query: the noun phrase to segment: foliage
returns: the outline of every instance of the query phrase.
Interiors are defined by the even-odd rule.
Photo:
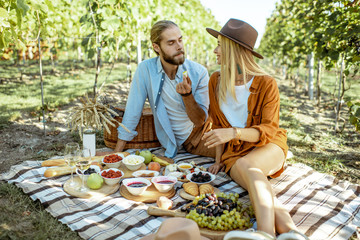
[[[304,62],[306,55],[315,51],[315,58],[324,62],[327,69],[331,69],[339,60],[342,53],[345,57],[345,75],[348,75],[351,67],[354,67],[355,75],[359,69],[360,61],[360,12],[358,0],[351,1],[347,0],[322,0],[318,1],[306,0],[297,1],[287,0],[282,0],[277,6],[271,17],[267,21],[266,30],[260,46],[260,52],[269,57],[275,53],[278,58],[282,60],[282,64],[286,64],[290,63],[289,68],[297,68],[301,62]]]
[[[17,49],[24,49],[26,44],[36,41],[39,36],[50,43],[50,47],[56,47],[63,50],[80,47],[86,50],[88,58],[92,59],[100,47],[103,60],[112,61],[120,56],[127,56],[131,59],[135,59],[138,44],[142,45],[144,55],[149,56],[148,49],[152,48],[149,38],[151,26],[158,20],[167,19],[174,21],[183,30],[184,40],[188,49],[188,55],[195,56],[195,60],[205,59],[206,50],[214,48],[216,41],[205,31],[205,27],[220,28],[219,24],[209,10],[204,8],[198,0],[182,0],[178,1],[162,0],[147,0],[143,1],[131,0],[81,0],[77,1],[59,0],[52,1],[48,0],[0,0],[0,56],[4,54],[4,50],[14,43]]]
[[[266,30],[260,45],[260,52],[269,57],[273,57],[280,59],[280,63],[287,66],[291,75],[295,69],[299,72],[299,67],[307,64],[306,56],[314,53],[316,61],[323,63],[327,70],[333,69],[340,61],[344,60],[344,68],[341,85],[338,87],[343,89],[338,96],[338,101],[341,102],[345,92],[345,78],[352,73],[357,74],[360,68],[360,15],[359,0],[320,0],[316,1],[310,0],[301,0],[297,1],[287,0],[283,0],[276,4],[276,8],[267,22]],[[318,98],[320,95],[320,90],[321,81],[318,77]],[[311,88],[309,86],[309,94],[312,96]],[[341,104],[337,108],[338,112],[341,108]],[[337,112],[336,125],[339,118]]]
[[[360,102],[352,103],[350,100],[347,104],[349,108],[349,115],[350,113],[349,119],[350,123],[355,126],[356,131],[360,132]]]

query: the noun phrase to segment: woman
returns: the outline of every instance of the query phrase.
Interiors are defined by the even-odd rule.
[[[207,28],[208,32],[218,39],[218,45],[214,51],[217,57],[217,61],[221,66],[221,71],[213,73],[210,78],[209,87],[210,104],[209,115],[213,121],[212,131],[206,133],[202,139],[206,141],[205,146],[216,149],[216,156],[215,163],[209,168],[210,172],[215,174],[222,169],[229,173],[232,179],[249,192],[250,199],[255,210],[258,231],[254,232],[247,231],[243,232],[237,231],[237,239],[274,239],[276,232],[298,237],[293,239],[307,239],[304,235],[296,231],[296,227],[289,214],[282,206],[276,197],[267,178],[279,176],[283,171],[288,148],[286,142],[286,130],[279,128],[279,115],[280,101],[278,88],[274,79],[258,66],[253,57],[264,58],[253,49],[257,36],[257,31],[245,22],[235,19],[230,19],[225,25],[220,32]]]

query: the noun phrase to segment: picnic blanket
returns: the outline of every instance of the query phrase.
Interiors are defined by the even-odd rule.
[[[155,232],[165,218],[149,216],[146,211],[149,205],[155,206],[155,204],[146,204],[125,199],[117,192],[100,200],[76,198],[69,195],[63,191],[63,185],[70,177],[64,176],[47,179],[43,175],[46,168],[41,166],[41,161],[26,161],[21,164],[12,167],[8,172],[1,175],[0,179],[15,184],[34,200],[39,200],[50,214],[79,234],[83,239],[119,239],[134,240]],[[289,211],[298,229],[312,239],[348,239],[360,227],[360,186],[352,184],[346,181],[341,181],[331,176],[317,172],[305,165],[299,164],[289,165],[280,177],[270,180],[277,196]],[[234,192],[239,193],[242,201],[249,202],[248,193],[223,173],[219,173],[213,184],[223,192]],[[200,165],[207,167],[212,164],[213,159],[190,154],[182,151],[173,160],[177,163],[194,161]],[[177,194],[172,199],[176,209],[188,203]],[[150,151],[157,154],[163,154],[162,148],[157,148]],[[179,190],[181,186],[179,182],[175,188]],[[128,150],[131,154],[135,151]]]

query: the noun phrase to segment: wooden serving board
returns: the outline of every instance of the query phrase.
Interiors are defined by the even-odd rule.
[[[188,193],[182,188],[179,192],[180,197],[181,197],[186,200],[194,200],[195,198],[196,197]],[[214,187],[214,193],[220,193],[221,191],[217,188]]]
[[[162,193],[157,190],[153,184],[149,187],[147,188],[145,192],[141,195],[136,196],[131,194],[126,188],[123,184],[120,187],[120,195],[129,200],[146,203],[153,203],[157,201],[157,200],[160,196],[164,196],[170,199],[171,198],[175,195],[176,192],[174,188],[172,188],[169,192],[165,193]]]
[[[81,198],[99,198],[99,199],[103,198],[103,197],[114,193],[119,189],[120,185],[120,184],[111,185],[111,186],[104,183],[102,187],[101,188],[97,190],[91,190],[90,188],[88,192],[81,192],[77,190],[81,186],[82,182],[82,181],[78,176],[74,176],[74,181],[77,185],[75,187],[71,187],[69,184],[71,180],[72,179],[67,180],[64,184],[63,187],[65,192],[73,196]],[[86,187],[86,183],[85,181],[85,185]]]
[[[43,167],[58,166],[66,165],[65,159],[63,158],[59,158],[61,159],[51,159],[43,161],[41,164]],[[91,157],[91,159],[92,162],[97,162],[101,163],[101,162],[104,157],[105,156],[95,156]],[[117,152],[123,154],[125,156],[129,155],[129,153],[127,152]],[[112,154],[107,154],[110,155]]]
[[[186,217],[186,212],[182,212],[178,209],[179,210],[167,210],[161,209],[157,207],[149,206],[148,210],[147,208],[147,213],[150,215],[157,216],[161,216],[180,217]],[[213,240],[222,240],[228,231],[217,231],[206,228],[203,228],[199,227],[201,235],[209,238]]]

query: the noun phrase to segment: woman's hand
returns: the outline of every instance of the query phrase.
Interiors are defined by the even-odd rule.
[[[225,166],[223,163],[219,163],[217,162],[215,163],[211,166],[208,168],[208,172],[213,173],[211,174],[216,174],[220,171],[223,171]]]
[[[234,138],[234,129],[232,128],[222,128],[220,129],[215,129],[205,133],[202,139],[203,140],[205,140],[205,142],[204,146],[206,146],[209,148],[215,147],[221,144],[227,143],[228,142]]]

